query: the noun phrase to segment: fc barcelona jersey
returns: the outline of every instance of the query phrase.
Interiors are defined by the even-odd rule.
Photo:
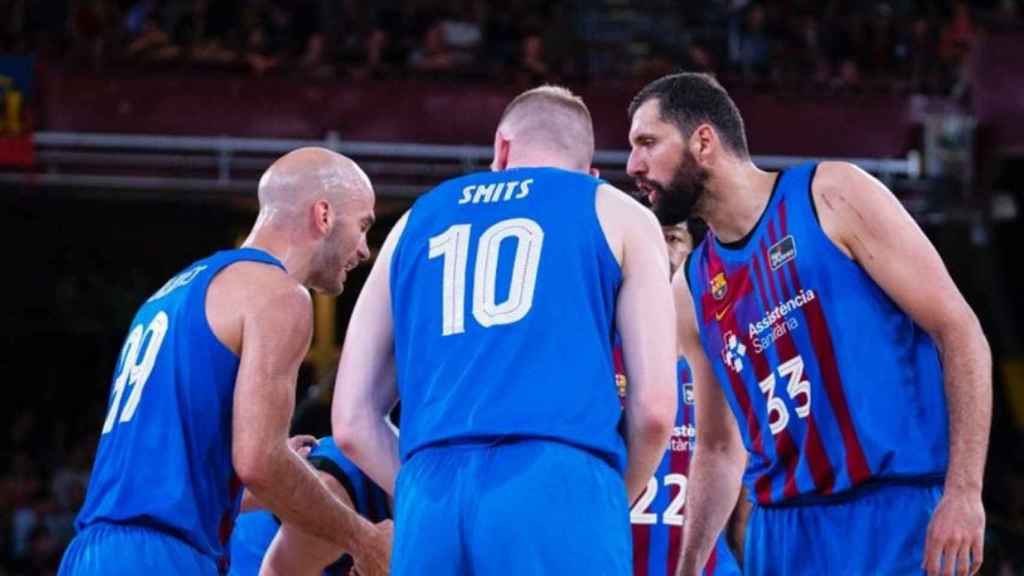
[[[644,492],[634,505],[630,514],[633,543],[633,576],[673,576],[681,549],[689,468],[696,439],[695,416],[692,379],[686,360],[680,359],[677,366],[677,380],[679,404],[674,430],[662,460]],[[705,576],[737,576],[741,573],[735,557],[722,534],[718,538],[702,573]],[[624,389],[628,384],[625,379],[620,346],[615,351],[616,370]]]
[[[871,480],[941,482],[948,463],[948,419],[939,354],[933,340],[898,307],[855,261],[846,256],[821,229],[810,191],[816,164],[804,164],[781,172],[763,215],[747,238],[726,245],[711,234],[689,257],[686,268],[703,346],[736,419],[749,455],[744,484],[760,504],[811,499],[845,491]]]

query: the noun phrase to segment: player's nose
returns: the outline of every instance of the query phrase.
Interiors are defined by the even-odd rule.
[[[360,241],[360,243],[357,249],[358,263],[361,263],[369,260],[370,255],[370,251],[368,245],[365,234],[363,235]]]
[[[626,170],[628,175],[635,178],[636,176],[644,174],[646,171],[646,163],[641,158],[636,148],[633,148],[630,153],[627,162]]]

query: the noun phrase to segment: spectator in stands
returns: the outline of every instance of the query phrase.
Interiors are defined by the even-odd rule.
[[[445,43],[453,53],[456,61],[461,69],[470,69],[476,62],[482,41],[482,24],[486,7],[482,0],[449,0],[445,13],[440,19],[440,25]]]
[[[100,67],[108,55],[116,34],[117,22],[116,6],[109,0],[75,0],[72,5],[70,25],[71,35],[71,55],[74,62],[96,68]]]
[[[27,541],[26,553],[16,560],[13,567],[13,576],[51,576],[56,574],[63,548],[45,525],[37,525],[32,528]]]
[[[441,74],[454,72],[465,65],[465,61],[461,59],[459,54],[448,45],[441,22],[435,20],[422,35],[420,44],[409,54],[408,64],[411,69],[417,72],[435,74]]]
[[[193,0],[191,9],[181,23],[181,31],[183,43],[188,46],[188,51],[193,62],[208,65],[224,65],[231,64],[238,60],[239,30],[238,24],[241,20],[241,8],[236,0]]]
[[[735,24],[730,34],[730,60],[737,66],[745,80],[750,81],[762,80],[768,76],[772,51],[772,42],[768,30],[766,9],[763,5],[756,3],[750,5],[742,15],[742,24]]]
[[[529,33],[522,38],[521,45],[521,55],[518,73],[518,82],[525,84],[540,84],[553,81],[554,77],[546,59],[544,37],[538,33]]]
[[[938,43],[935,28],[927,15],[922,14],[914,17],[909,27],[910,31],[910,37],[907,43],[906,72],[910,80],[910,89],[917,92],[935,92],[939,84],[939,74],[938,61],[936,57]]]
[[[939,47],[939,55],[945,66],[948,76],[946,82],[951,88],[952,95],[957,98],[965,96],[969,87],[970,77],[969,56],[976,37],[976,29],[969,5],[963,0],[956,0],[953,4],[951,17],[945,24],[940,34]]]
[[[154,0],[140,0],[133,5],[126,14],[123,20],[123,29],[129,41],[124,51],[128,57],[156,60],[170,60],[178,57],[181,51],[179,47],[171,43],[170,35],[162,28],[160,18],[158,1]]]

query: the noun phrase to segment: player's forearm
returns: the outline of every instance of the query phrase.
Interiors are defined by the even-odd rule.
[[[628,456],[625,480],[629,502],[634,502],[639,498],[663,457],[672,431],[672,419],[664,416],[650,415],[639,418],[627,413],[626,417],[627,427],[627,450]]]
[[[676,576],[696,576],[707,560],[718,536],[725,527],[731,515],[739,494],[744,463],[742,454],[737,451],[705,449],[698,443],[691,462],[687,492],[686,517],[679,570]]]
[[[349,458],[379,486],[390,495],[394,496],[394,486],[399,466],[398,445],[397,438],[385,421],[384,416],[376,416],[347,421],[335,427],[334,434],[335,442],[345,455]]]
[[[312,535],[334,543],[346,550],[352,550],[355,555],[362,549],[363,537],[373,531],[373,526],[332,494],[316,476],[314,471],[295,453],[282,444],[281,449],[268,453],[264,466],[242,478],[253,495],[284,522]]]
[[[320,576],[326,567],[341,556],[344,552],[328,542],[312,538],[285,523],[278,532],[267,551],[261,564],[260,576]]]
[[[936,337],[942,353],[949,420],[949,463],[945,485],[946,492],[963,491],[980,494],[982,487],[986,454],[988,445],[992,408],[991,353],[986,339],[975,316],[971,313],[969,318]]]

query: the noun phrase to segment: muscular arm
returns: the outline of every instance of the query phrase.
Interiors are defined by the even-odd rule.
[[[385,419],[397,400],[397,393],[394,360],[394,339],[389,277],[391,257],[407,221],[404,216],[393,228],[380,252],[353,310],[340,361],[332,406],[332,429],[335,443],[353,462],[390,495],[394,495],[394,484],[399,464],[397,439]]]
[[[674,422],[677,400],[675,377],[676,345],[670,311],[673,307],[668,269],[668,255],[662,232],[653,216],[633,200],[614,190],[603,190],[598,197],[598,210],[603,226],[617,244],[621,238],[620,262],[623,278],[616,305],[616,327],[623,341],[623,359],[628,385],[625,401],[625,416],[628,459],[625,479],[630,503],[639,497],[662,459]]]
[[[362,536],[374,533],[375,528],[334,496],[317,477],[314,471],[288,444],[288,427],[293,412],[296,381],[299,366],[308,348],[312,331],[312,312],[308,292],[284,279],[283,275],[260,278],[267,284],[262,297],[244,313],[241,359],[235,388],[233,422],[233,462],[237,474],[255,498],[284,521],[347,549],[362,553],[365,543]]]
[[[283,523],[272,542],[263,561],[260,576],[320,576],[326,567],[336,561],[346,551],[335,543],[310,534],[289,523]],[[334,496],[350,508],[355,508],[348,494],[336,478],[325,472],[319,471],[319,478]]]
[[[696,409],[696,420],[699,424],[699,436],[691,462],[687,490],[686,519],[678,574],[682,576],[696,576],[705,564],[719,535],[725,527],[737,503],[746,456],[737,425],[700,343],[692,299],[685,278],[685,269],[681,269],[674,277],[672,286],[676,304],[677,333],[681,348],[689,364],[693,378]]]
[[[990,426],[992,395],[990,350],[978,320],[955,285],[936,250],[895,197],[877,180],[849,163],[826,162],[819,165],[813,191],[823,228],[832,240],[859,264],[893,301],[933,338],[941,353],[949,417],[949,464],[945,484],[945,496],[965,497],[981,516],[981,527],[969,526],[980,531],[984,522],[980,499]],[[974,557],[980,560],[980,542]]]

